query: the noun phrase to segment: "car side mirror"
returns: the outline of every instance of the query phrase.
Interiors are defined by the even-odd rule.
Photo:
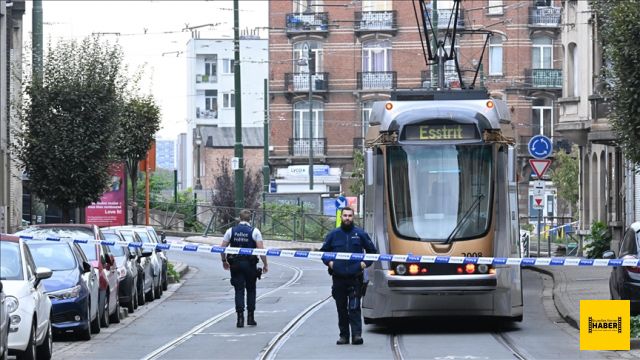
[[[82,264],[83,268],[83,272],[86,273],[91,271],[92,269],[92,265],[85,261],[84,260]]]
[[[138,256],[134,253],[130,252],[129,255],[129,259],[134,259]]]
[[[148,251],[143,251],[142,253],[142,257],[149,257],[154,253],[150,250]]]
[[[0,291],[1,293],[3,289],[3,285],[1,281],[0,282]]]
[[[39,284],[41,280],[49,278],[52,276],[52,272],[53,271],[48,268],[44,267],[38,267],[36,270],[35,278],[36,278],[35,286],[36,288]]]
[[[613,251],[609,250],[603,253],[603,259],[615,259],[615,253]]]
[[[167,242],[166,238],[166,234],[163,230],[162,232],[160,232],[161,243],[166,244]]]

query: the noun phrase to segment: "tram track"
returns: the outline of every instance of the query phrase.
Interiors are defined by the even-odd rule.
[[[515,358],[519,360],[526,360],[532,358],[527,355],[524,351],[518,348],[514,343],[505,333],[501,332],[492,332],[492,336],[503,346],[512,353]]]
[[[268,344],[257,356],[255,360],[270,360],[275,358],[279,350],[296,331],[301,326],[317,311],[333,297],[328,296],[314,303],[302,311],[285,326]]]
[[[203,330],[219,322],[229,316],[235,313],[235,307],[218,314],[202,322],[176,338],[168,342],[163,346],[142,357],[143,360],[149,360],[158,359],[164,355],[185,342]],[[257,302],[275,292],[288,288],[302,278],[303,270],[298,267],[272,261],[271,263],[274,264],[292,269],[294,271],[294,275],[284,284],[267,292],[262,294],[256,298]]]
[[[400,335],[394,333],[390,335],[389,340],[390,338],[390,345],[393,357],[394,360],[403,360],[404,358],[400,342]]]

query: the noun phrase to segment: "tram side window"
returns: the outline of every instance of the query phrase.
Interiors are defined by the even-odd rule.
[[[627,255],[636,255],[638,251],[636,239],[636,233],[632,229],[628,229],[626,233],[622,243],[620,247],[620,252],[619,257]]]

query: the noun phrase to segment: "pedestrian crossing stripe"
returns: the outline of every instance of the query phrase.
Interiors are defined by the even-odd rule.
[[[592,259],[553,257],[526,258],[486,257],[471,257],[419,255],[407,254],[374,254],[293,250],[273,248],[264,249],[252,248],[223,247],[213,245],[189,242],[174,242],[166,244],[140,243],[121,241],[99,240],[83,238],[77,239],[66,237],[37,237],[26,235],[18,235],[22,239],[27,241],[31,240],[62,241],[80,243],[95,243],[110,246],[127,246],[131,248],[141,248],[145,250],[165,250],[169,251],[245,255],[299,258],[331,260],[370,261],[377,262],[379,261],[413,263],[460,264],[512,265],[527,266],[586,266],[591,267],[616,266],[640,266],[640,259]]]

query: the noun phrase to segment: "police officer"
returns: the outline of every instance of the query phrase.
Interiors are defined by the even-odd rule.
[[[231,283],[235,290],[235,306],[237,314],[237,322],[236,326],[239,328],[244,327],[245,290],[246,288],[247,321],[247,325],[257,326],[254,316],[256,301],[256,282],[258,275],[258,271],[257,266],[258,260],[257,256],[236,255],[221,253],[223,269],[231,271]],[[251,211],[247,209],[242,209],[239,215],[240,221],[238,225],[227,230],[224,236],[221,246],[225,247],[229,246],[243,248],[263,248],[263,244],[261,232],[250,225]],[[268,270],[267,260],[266,256],[260,256],[263,264],[262,272],[267,274]]]
[[[363,344],[360,299],[362,295],[363,271],[366,267],[372,265],[370,261],[360,262],[345,260],[322,260],[329,268],[329,272],[332,276],[332,295],[335,301],[338,314],[340,335],[336,343],[338,345],[349,344],[349,335],[352,334],[351,343],[355,345]],[[353,225],[354,210],[346,206],[342,211],[340,227],[331,231],[325,238],[321,251],[331,252],[370,253],[377,253],[377,249],[365,231]]]

